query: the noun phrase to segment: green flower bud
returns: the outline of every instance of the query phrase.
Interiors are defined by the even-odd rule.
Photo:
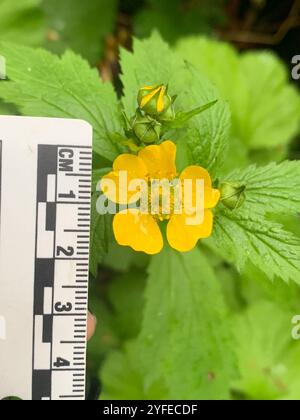
[[[234,210],[242,206],[246,198],[245,191],[246,187],[236,182],[222,182],[219,187],[219,189],[221,193],[221,201],[225,206],[231,210]]]
[[[138,95],[138,100],[139,108],[149,115],[153,116],[157,116],[167,111],[170,106],[172,102],[172,98],[167,94],[167,87],[163,85],[158,86],[146,86],[140,89]]]
[[[160,138],[161,130],[161,124],[149,116],[145,115],[144,117],[141,113],[138,113],[132,118],[131,123],[132,129],[137,138],[142,142],[149,144],[157,142]]]
[[[165,112],[157,117],[159,121],[163,123],[164,122],[170,122],[175,120],[175,113],[173,105],[171,105]]]

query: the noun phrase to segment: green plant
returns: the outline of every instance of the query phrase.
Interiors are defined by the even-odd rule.
[[[161,140],[172,139],[177,144],[177,166],[179,171],[189,165],[201,165],[209,171],[216,186],[223,182],[244,185],[245,201],[230,209],[221,202],[216,210],[213,234],[188,253],[179,253],[166,247],[159,255],[149,257],[118,246],[114,241],[111,231],[111,218],[97,214],[94,205],[98,192],[93,197],[91,272],[99,281],[93,281],[91,299],[101,321],[100,328],[91,344],[89,361],[91,372],[99,368],[103,389],[102,398],[117,399],[223,399],[246,398],[281,399],[300,396],[298,374],[295,368],[298,352],[297,344],[291,340],[291,317],[296,309],[299,292],[300,246],[299,234],[290,233],[283,225],[295,227],[295,215],[300,209],[300,164],[296,161],[247,166],[253,159],[253,150],[286,144],[296,132],[299,122],[299,95],[289,87],[275,58],[266,59],[267,64],[279,70],[272,73],[277,98],[270,104],[270,95],[256,107],[254,87],[245,86],[246,80],[241,81],[242,88],[233,89],[225,95],[219,82],[220,94],[207,75],[181,57],[190,51],[181,47],[179,53],[172,49],[155,33],[150,39],[134,42],[134,53],[121,50],[123,97],[119,100],[111,84],[103,82],[82,58],[69,51],[60,58],[44,50],[21,47],[14,44],[0,43],[0,53],[6,57],[9,80],[0,82],[0,98],[17,106],[21,114],[85,119],[94,126],[94,187],[103,175],[109,171],[113,161],[121,152],[133,152],[126,142],[127,126],[124,113],[130,118],[136,113],[138,90],[144,86],[168,85],[170,97],[178,95],[174,105],[175,111],[190,111],[202,104],[217,103],[186,121],[183,127],[167,126]],[[246,168],[238,169],[228,154],[235,150],[232,144],[233,138],[245,155]],[[276,117],[282,119],[278,136],[273,104],[281,109],[285,100],[289,100],[290,111]],[[247,57],[245,66],[261,71],[260,55]],[[239,67],[239,58],[231,51],[235,67]],[[202,55],[209,62],[210,52]],[[231,112],[234,126],[231,130]]]
[[[104,54],[105,38],[108,34],[113,32],[117,12],[118,0],[90,0],[86,1],[76,0],[43,0],[42,8],[45,16],[46,24],[48,31],[48,39],[46,45],[51,51],[61,53],[70,47],[77,53],[88,59],[92,64],[96,64]]]
[[[192,63],[216,85],[223,99],[229,102],[232,115],[232,126],[229,145],[230,151],[226,166],[228,170],[234,166],[238,165],[242,167],[252,162],[266,163],[272,160],[281,160],[287,157],[289,143],[299,131],[300,99],[296,89],[288,82],[289,78],[288,73],[283,63],[271,51],[247,52],[240,54],[228,43],[220,42],[204,37],[191,37],[180,40],[176,46],[176,51],[185,59]]]
[[[0,39],[3,40],[23,43],[27,45],[38,45],[42,43],[44,38],[43,15],[40,8],[41,2],[40,0],[0,0],[0,7],[1,12],[0,17]]]

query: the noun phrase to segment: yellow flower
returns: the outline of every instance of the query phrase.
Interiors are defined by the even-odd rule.
[[[199,239],[208,237],[212,234],[213,220],[213,214],[211,210],[216,206],[220,198],[220,192],[212,187],[211,177],[206,170],[198,166],[187,167],[178,177],[175,163],[176,155],[176,145],[171,141],[165,141],[160,145],[154,145],[148,146],[142,150],[137,155],[123,154],[116,159],[113,165],[113,171],[106,175],[101,182],[101,189],[108,198],[119,204],[131,204],[137,202],[142,196],[142,189],[130,189],[130,183],[136,179],[142,180],[146,186],[155,182],[164,180],[170,184],[169,212],[165,213],[162,203],[163,192],[159,186],[159,200],[158,211],[154,213],[138,207],[132,208],[128,207],[115,215],[113,223],[114,234],[117,241],[120,245],[129,246],[137,251],[142,251],[148,254],[155,254],[160,252],[163,247],[163,237],[158,224],[162,221],[168,221],[166,234],[169,244],[178,251],[185,252],[194,248]],[[202,218],[198,223],[190,223],[189,219],[197,214],[195,204],[198,192],[196,185],[200,179],[203,193]],[[177,180],[182,192],[182,202],[190,193],[191,199],[189,205],[183,208],[181,212],[175,211],[175,193],[174,180]],[[152,192],[148,196],[150,205],[155,196]],[[115,190],[111,190],[108,185],[113,181],[116,186]],[[119,181],[126,172],[126,184]],[[187,189],[187,179],[191,184],[191,188]]]

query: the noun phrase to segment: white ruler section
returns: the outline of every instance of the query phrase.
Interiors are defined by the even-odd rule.
[[[85,122],[76,120],[12,117],[0,117],[0,310],[0,399],[10,396],[36,400],[81,400],[85,398],[85,373],[89,246],[92,153],[92,128]]]

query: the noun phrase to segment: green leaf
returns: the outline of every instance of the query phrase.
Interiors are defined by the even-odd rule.
[[[186,142],[190,150],[192,157],[192,164],[196,164],[207,169],[214,178],[221,172],[228,150],[228,140],[230,129],[230,113],[229,108],[226,102],[218,99],[218,103],[203,113],[189,121],[187,127],[181,131],[177,130],[173,137],[179,141]],[[219,96],[218,92],[215,89],[193,66],[187,65],[187,69],[184,74],[186,78],[184,83],[182,78],[178,73],[178,78],[176,81],[176,86],[180,87],[180,82],[182,82],[181,89],[182,97],[176,101],[176,105],[180,105],[180,109],[192,109],[200,99],[202,103],[207,103]]]
[[[272,280],[277,276],[287,282],[291,280],[299,283],[300,257],[300,240],[292,234],[283,230],[280,224],[266,220],[260,215],[256,215],[245,211],[242,209],[231,211],[224,209],[220,210],[216,215],[213,236],[208,240],[208,244],[212,241],[214,245],[224,257],[228,259],[236,265],[239,270],[244,268],[246,261],[251,261],[254,265],[260,269]]]
[[[126,114],[129,118],[134,115],[138,105],[137,100],[138,90],[145,85],[157,85],[162,84],[169,85],[168,93],[172,96],[177,93],[173,80],[177,72],[181,72],[185,67],[183,61],[174,54],[166,43],[161,38],[156,32],[149,39],[142,41],[134,38],[133,53],[122,48],[120,53],[122,73],[121,78],[124,87],[123,91],[125,97],[122,100]]]
[[[268,147],[280,145],[288,143],[299,132],[300,116],[300,96],[294,87],[289,84],[289,74],[283,63],[273,54],[269,52],[258,52],[254,53],[250,52],[242,56],[241,61],[241,71],[247,81],[249,91],[248,106],[245,111],[247,116],[241,127],[244,133],[241,132],[241,136],[246,143],[252,148]],[[259,78],[254,74],[259,70]]]
[[[96,331],[94,336],[88,344],[88,369],[94,377],[97,373],[104,358],[110,350],[119,348],[125,339],[129,339],[134,337],[138,334],[142,320],[143,296],[146,275],[144,271],[138,270],[133,270],[129,273],[115,276],[110,276],[108,282],[103,280],[104,275],[107,279],[107,272],[102,270],[97,281],[91,282],[89,294],[89,307],[98,320]]]
[[[300,231],[299,214],[283,214],[279,213],[281,214],[273,214],[271,215],[272,219],[278,223],[282,224],[286,230],[293,232],[296,236],[300,237]]]
[[[43,15],[40,9],[40,0],[0,0],[0,37],[1,41],[11,41],[33,46],[40,45],[43,41],[45,37],[45,32]]]
[[[253,305],[244,313],[236,318],[235,323],[236,349],[238,354],[238,358],[241,377],[239,380],[233,383],[234,388],[248,399],[259,400],[298,400],[300,391],[300,381],[298,371],[300,352],[299,344],[291,338],[292,323],[291,323],[294,313],[288,311],[284,311],[273,303],[267,301],[263,301]]]
[[[260,213],[264,214],[269,212],[276,213],[294,214],[300,211],[300,161],[286,161],[279,164],[273,163],[263,167],[251,166],[244,170],[237,170],[233,172],[226,177],[227,180],[236,181],[246,186],[246,201],[244,205],[247,209],[253,213]]]
[[[181,254],[166,248],[162,253],[153,259],[150,266],[148,284],[145,296],[146,304],[144,319],[141,334],[139,338],[143,357],[141,361],[145,379],[145,385],[149,386],[159,380],[164,382],[168,390],[168,398],[173,399],[229,399],[229,381],[234,371],[234,361],[230,329],[220,287],[209,264],[202,253],[197,249],[185,254]]]
[[[146,273],[143,271],[133,269],[128,273],[124,273],[113,278],[108,287],[108,297],[113,310],[112,313],[112,325],[118,336],[122,341],[134,338],[139,334],[141,325],[144,303],[144,291],[145,287]]]
[[[103,390],[100,396],[100,400],[145,400],[149,397],[143,392],[143,378],[136,368],[135,351],[127,344],[125,351],[114,351],[109,354],[101,370],[101,381],[103,386]],[[160,397],[163,395],[160,391]]]
[[[298,284],[294,283],[287,283],[280,281],[270,282],[264,273],[252,264],[247,264],[243,273],[238,279],[238,285],[240,293],[245,303],[249,304],[253,304],[261,300],[268,300],[281,307],[282,309],[291,311],[296,314],[299,310],[300,290],[299,283],[300,285],[300,271],[298,277],[299,279]]]
[[[7,104],[3,102],[0,100],[0,115],[18,115],[18,113],[14,106],[10,104]]]
[[[113,169],[111,168],[101,168],[99,169],[93,169],[92,180],[92,191],[95,192],[96,192],[97,188],[102,177],[107,174]]]
[[[229,399],[229,383],[235,372],[230,328],[219,284],[208,262],[198,249],[186,254],[181,254],[166,248],[162,253],[153,258],[150,265],[148,282],[145,294],[146,304],[141,332],[137,340],[126,349],[122,357],[118,352],[118,362],[124,366],[129,356],[131,363],[126,375],[120,376],[121,368],[111,379],[113,364],[117,360],[110,358],[105,366],[102,375],[104,394],[107,398],[122,398],[128,387],[135,385],[135,392],[131,398],[137,395],[144,398],[169,399]]]
[[[287,70],[277,57],[270,52],[249,52],[240,54],[228,44],[201,37],[190,37],[179,42],[176,49],[182,57],[191,62],[217,86],[223,98],[229,101],[232,114],[233,129],[232,136],[237,138],[251,149],[270,148],[286,144],[299,132],[300,112],[300,98],[295,88],[289,84],[289,76]]]
[[[191,65],[186,65],[184,61],[170,49],[166,43],[158,36],[155,32],[150,39],[142,41],[134,40],[134,54],[122,49],[121,54],[122,74],[121,78],[124,86],[124,96],[123,101],[124,109],[128,117],[134,115],[137,105],[137,92],[142,86],[147,85],[165,84],[169,86],[168,92],[171,96],[178,95],[175,104],[176,111],[188,111],[197,107],[201,104],[206,104],[216,100],[219,96],[214,86]],[[191,153],[191,162],[205,167],[214,174],[218,172],[225,157],[227,146],[227,140],[229,132],[230,118],[228,107],[224,101],[218,99],[218,103],[206,111],[190,120],[184,130],[171,130],[166,134],[166,138],[170,138],[178,142],[187,143]]]
[[[115,239],[110,245],[108,253],[103,260],[103,264],[105,267],[115,271],[122,272],[127,272],[133,268],[145,268],[149,262],[150,256],[144,253],[135,251],[131,248],[118,245]]]
[[[99,193],[94,193],[92,197],[91,218],[90,235],[90,270],[94,277],[98,276],[97,275],[98,270],[98,266],[102,261],[103,257],[107,254],[109,245],[111,242],[113,237],[112,228],[112,216],[108,214],[104,215],[100,215],[97,211],[96,207],[96,203],[99,196]]]
[[[190,111],[182,112],[178,112],[174,121],[165,122],[164,124],[170,128],[183,128],[188,121],[194,117],[207,110],[217,103],[217,100],[216,100],[206,104],[198,107]]]
[[[94,129],[94,151],[111,161],[117,156],[118,152],[117,146],[111,140],[112,133],[122,131],[122,118],[118,100],[111,84],[102,82],[96,70],[90,68],[86,61],[71,52],[66,52],[61,59],[45,50],[23,47],[8,43],[0,43],[0,53],[6,58],[8,81],[0,81],[0,97],[7,102],[15,104],[24,115],[83,119],[90,123]]]
[[[221,7],[225,4],[223,0],[215,0],[212,2],[209,0],[203,0],[200,2],[194,2],[186,4],[181,0],[166,0],[162,1],[156,0],[148,0],[145,7],[139,12],[135,18],[134,23],[135,34],[139,37],[149,36],[154,28],[158,29],[164,39],[170,42],[174,42],[179,37],[197,33],[210,33],[215,26],[222,23],[225,20],[224,11]]]
[[[114,30],[114,26],[117,9],[117,0],[90,0],[86,1],[78,0],[44,0],[43,5],[47,18],[47,23],[50,33],[53,32],[53,40],[48,42],[47,46],[55,52],[60,53],[64,52],[66,48],[70,48],[89,60],[92,64],[96,64],[101,58],[103,54],[105,37]]]

